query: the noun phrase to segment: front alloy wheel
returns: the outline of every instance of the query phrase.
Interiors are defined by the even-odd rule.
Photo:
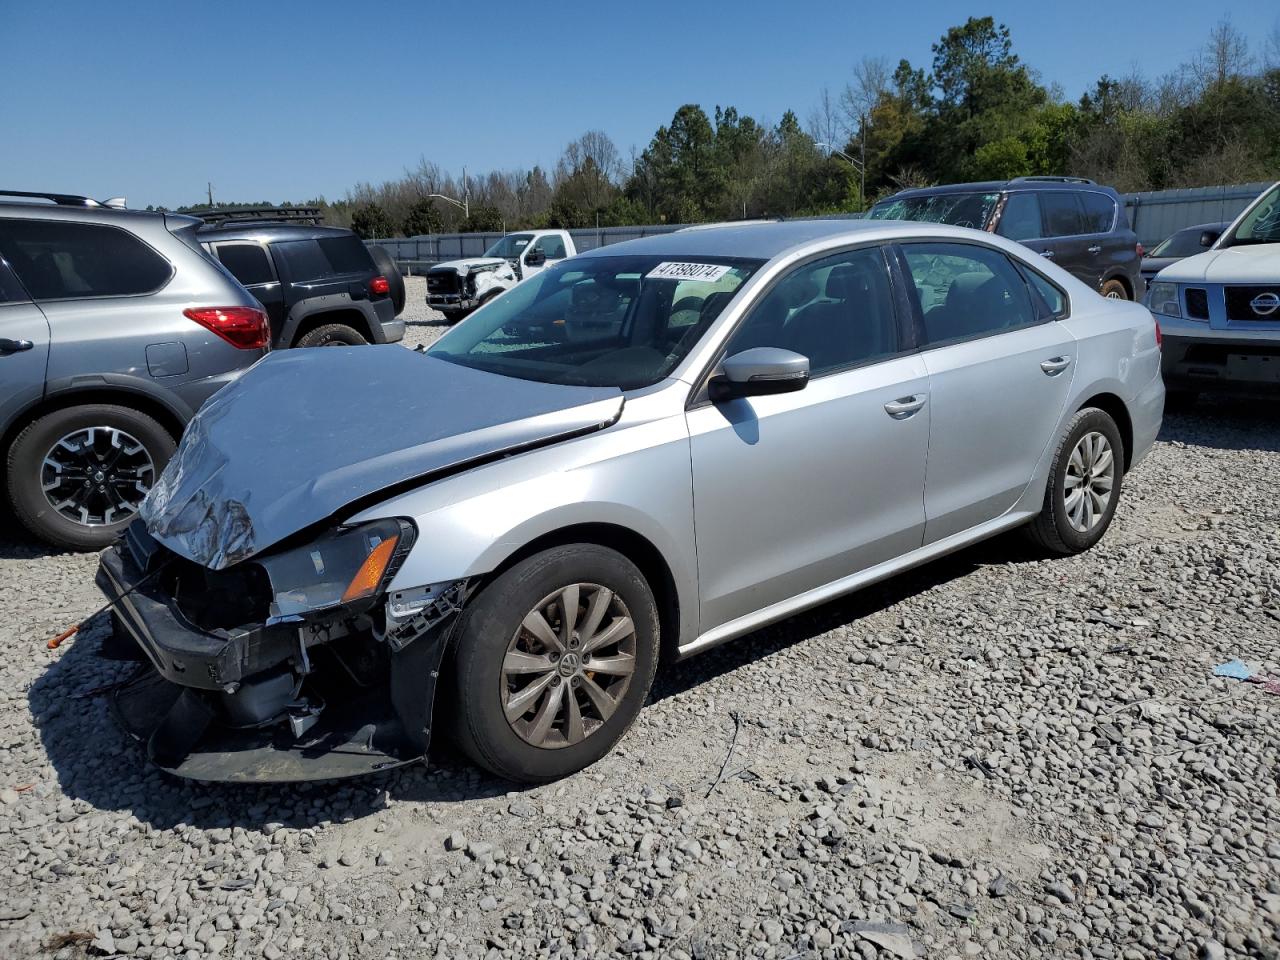
[[[550,548],[518,562],[495,577],[465,607],[456,626],[456,707],[441,719],[453,719],[459,744],[474,762],[503,777],[523,782],[545,782],[576,773],[607,754],[637,717],[652,684],[658,658],[659,620],[653,593],[639,569],[624,555],[600,545],[583,543]]]
[[[572,584],[544,597],[521,621],[510,642],[504,659],[501,692],[506,720],[521,739],[532,746],[556,749],[576,744],[598,732],[615,712],[626,693],[636,669],[636,631],[626,604],[610,589],[595,583]]]

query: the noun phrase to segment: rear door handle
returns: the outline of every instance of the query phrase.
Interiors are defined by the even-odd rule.
[[[907,419],[921,409],[927,401],[927,396],[922,394],[899,398],[898,400],[885,403],[884,408],[887,414],[897,420]]]
[[[1040,251],[1040,256],[1050,259],[1054,259],[1056,255],[1052,249]]]
[[[1043,372],[1049,376],[1056,376],[1066,369],[1071,364],[1071,357],[1059,356],[1042,361],[1040,365]]]
[[[33,349],[34,343],[29,340],[17,340],[6,338],[0,338],[0,353],[10,353],[26,351]]]
[[[1092,245],[1087,248],[1087,251],[1092,254],[1100,253],[1102,249],[1100,245]]]

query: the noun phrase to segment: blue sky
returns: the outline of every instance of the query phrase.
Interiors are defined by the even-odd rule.
[[[904,57],[927,68],[932,41],[970,15],[993,15],[1011,28],[1016,53],[1074,99],[1104,73],[1161,75],[1191,57],[1223,15],[1260,47],[1276,22],[1260,23],[1256,6],[1244,2],[1074,3],[999,2],[973,6],[951,2],[648,2],[621,4],[543,0],[395,4],[224,0],[217,2],[72,3],[55,0],[0,0],[0,187],[128,196],[133,206],[197,202],[211,179],[217,199],[248,201],[340,197],[356,181],[395,178],[422,156],[456,172],[554,164],[565,142],[591,128],[605,129],[624,153],[643,146],[680,104],[731,105],[756,117],[775,120],[790,107],[805,121],[824,84],[838,91],[862,56]]]

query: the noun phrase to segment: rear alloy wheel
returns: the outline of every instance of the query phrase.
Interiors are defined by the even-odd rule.
[[[1112,279],[1105,282],[1102,286],[1100,292],[1105,298],[1126,300],[1130,299],[1128,292],[1124,284],[1120,280]]]
[[[635,719],[648,695],[658,660],[658,616],[652,593],[638,569],[619,553],[591,543],[553,548],[517,564],[490,583],[460,616],[457,655],[458,700],[457,723],[460,744],[474,761],[502,777],[523,782],[544,782],[573,774],[606,755]]]
[[[8,477],[10,497],[18,519],[37,536],[55,545],[75,549],[97,549],[107,545],[135,518],[139,506],[176,448],[173,438],[153,419],[127,407],[93,404],[56,411],[32,423],[15,440],[8,454]]]
[[[344,324],[328,324],[310,331],[298,340],[294,346],[301,347],[318,347],[366,345],[368,341],[358,332],[351,327]]]
[[[1100,540],[1113,518],[1123,482],[1124,446],[1114,419],[1098,408],[1085,408],[1073,418],[1056,450],[1041,512],[1028,527],[1028,534],[1036,544],[1051,553],[1072,554],[1087,550]]]

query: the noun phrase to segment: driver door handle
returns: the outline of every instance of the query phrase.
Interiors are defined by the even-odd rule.
[[[884,408],[887,414],[894,419],[899,420],[907,419],[923,408],[927,400],[927,395],[921,394],[901,398],[884,404]]]
[[[1045,374],[1052,377],[1057,375],[1064,371],[1071,363],[1071,358],[1066,356],[1058,356],[1041,362],[1040,367]]]
[[[34,343],[29,340],[17,340],[6,338],[0,338],[0,353],[10,353],[26,351],[33,349]]]
[[[1100,253],[1102,248],[1100,245],[1092,245],[1087,248],[1087,252],[1094,254]]]
[[[1040,251],[1039,255],[1048,259],[1052,259],[1056,256],[1055,252],[1051,248],[1046,250]]]

